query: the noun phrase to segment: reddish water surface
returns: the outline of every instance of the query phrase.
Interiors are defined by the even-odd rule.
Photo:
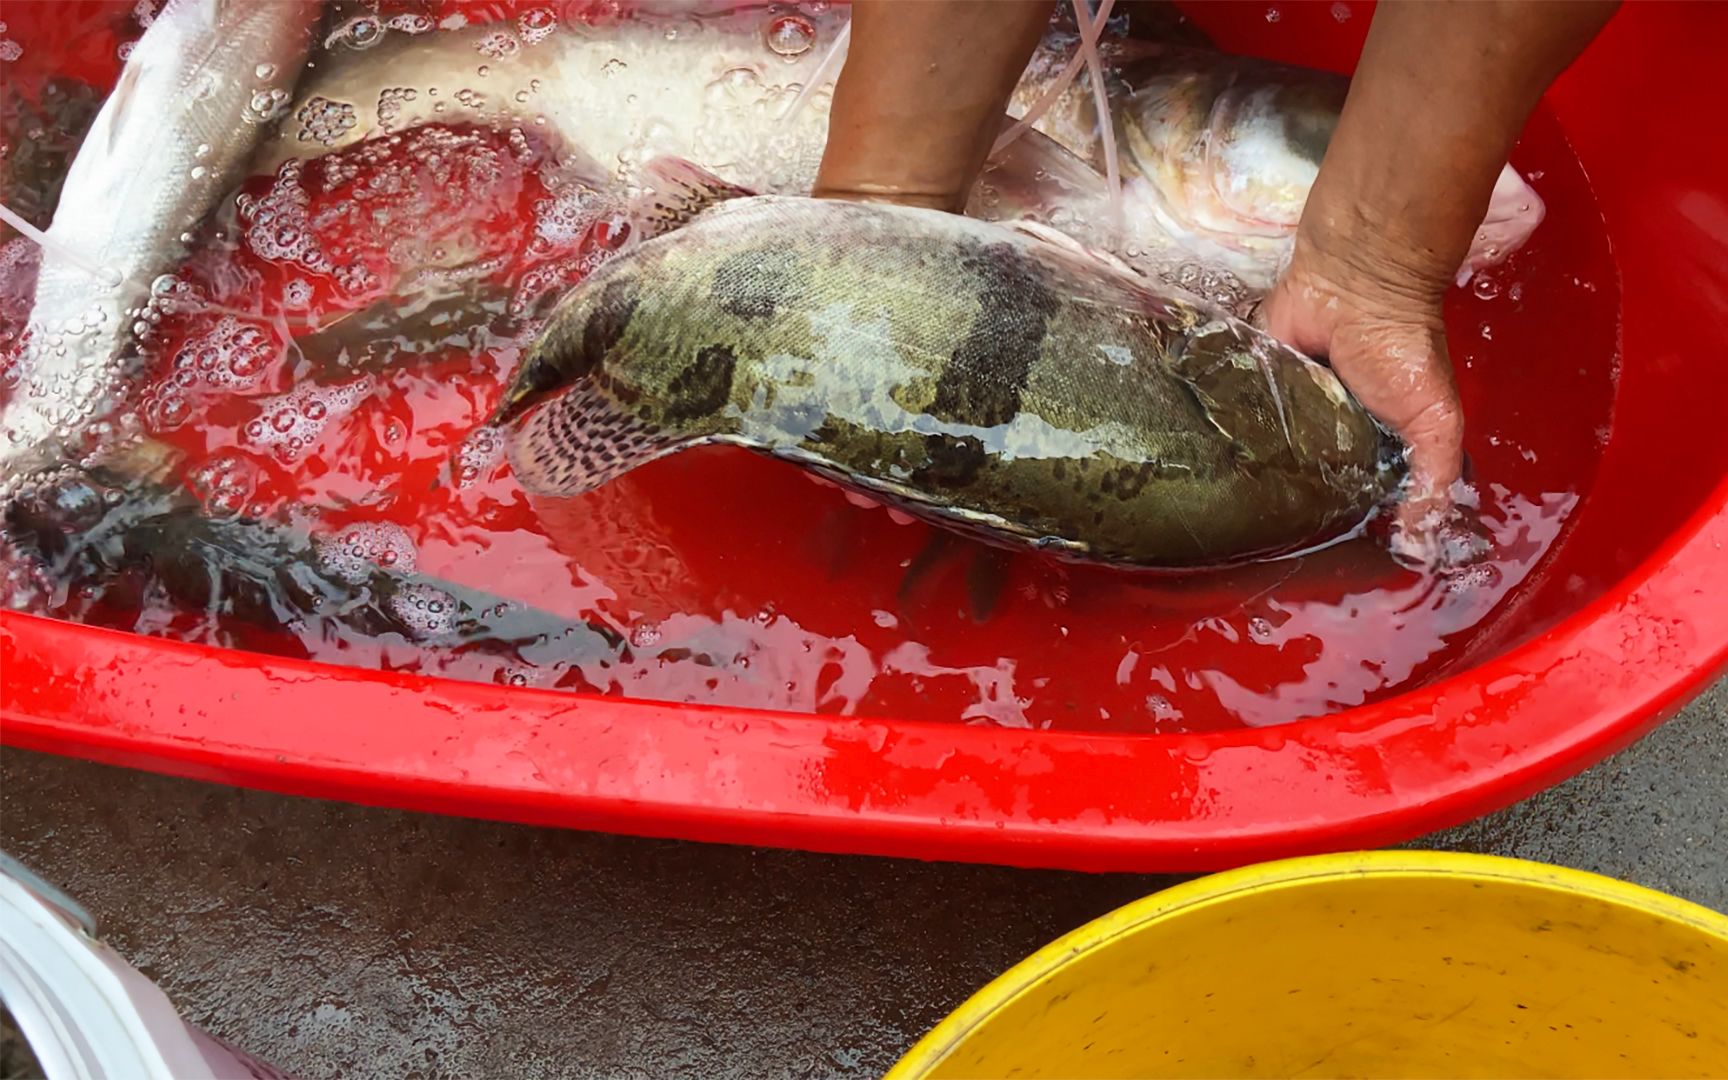
[[[396,641],[330,643],[288,636],[229,638],[206,622],[180,632],[338,662],[668,700],[1025,726],[1180,732],[1279,723],[1373,701],[1437,676],[1491,628],[1497,640],[1518,633],[1518,590],[1540,567],[1590,483],[1611,416],[1617,345],[1618,279],[1587,182],[1553,119],[1538,113],[1512,159],[1548,202],[1549,218],[1511,262],[1448,299],[1448,326],[1470,425],[1469,451],[1491,553],[1463,573],[1437,579],[1399,567],[1372,536],[1299,558],[1173,581],[988,550],[849,498],[792,467],[733,449],[694,450],[646,467],[580,499],[532,506],[503,466],[495,437],[475,433],[521,354],[532,297],[580,279],[613,237],[566,228],[574,213],[532,141],[477,129],[430,129],[250,181],[221,217],[223,235],[179,275],[189,295],[265,315],[188,314],[169,319],[148,347],[160,373],[141,401],[149,432],[186,452],[184,477],[213,513],[245,513],[313,530],[334,558],[371,558],[567,616],[613,623],[630,648],[600,655],[546,646],[516,657],[461,656]],[[78,42],[77,75],[112,81],[115,17],[78,15],[107,34],[27,41],[26,51]],[[410,286],[396,267],[430,263],[451,300],[404,315],[394,297]],[[150,611],[109,614],[106,620],[149,631],[171,625]]]

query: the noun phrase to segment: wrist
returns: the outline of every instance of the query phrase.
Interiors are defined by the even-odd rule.
[[[1454,278],[1458,261],[1446,247],[1425,241],[1398,207],[1400,199],[1377,200],[1370,192],[1363,197],[1331,199],[1316,191],[1320,198],[1311,197],[1300,224],[1286,276],[1376,308],[1437,311]]]

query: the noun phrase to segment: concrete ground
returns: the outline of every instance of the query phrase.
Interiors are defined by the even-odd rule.
[[[108,940],[166,989],[192,1021],[301,1076],[819,1077],[880,1074],[912,1041],[981,984],[1052,938],[1172,879],[1023,871],[647,841],[433,817],[229,789],[12,751],[1,760],[0,845],[79,898],[97,917]],[[1661,729],[1612,760],[1538,797],[1423,845],[1521,856],[1617,876],[1728,911],[1728,680]]]

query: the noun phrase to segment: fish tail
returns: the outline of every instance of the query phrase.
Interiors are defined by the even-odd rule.
[[[534,494],[551,497],[569,497],[590,491],[637,467],[704,440],[701,434],[668,430],[632,414],[591,380],[583,380],[530,414],[509,436],[506,449],[515,475],[524,488]]]

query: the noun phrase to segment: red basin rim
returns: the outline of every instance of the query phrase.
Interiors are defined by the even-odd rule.
[[[1455,824],[1527,796],[1625,745],[1673,712],[1727,663],[1728,483],[1695,518],[1627,580],[1544,635],[1461,675],[1371,706],[1277,728],[1182,736],[1030,731],[892,720],[816,717],[504,688],[410,675],[369,672],[149,639],[13,613],[0,613],[0,743],[190,777],[385,806],[624,833],[821,850],[1095,870],[1204,870],[1297,853],[1386,844]]]

